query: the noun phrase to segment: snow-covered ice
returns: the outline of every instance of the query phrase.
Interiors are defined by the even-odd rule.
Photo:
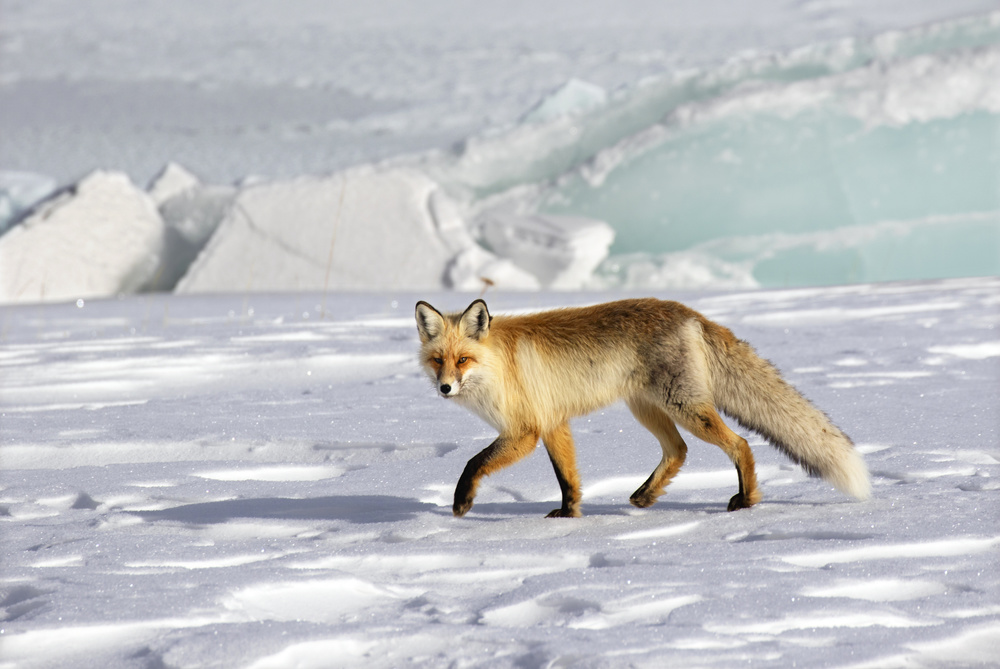
[[[97,168],[123,169],[137,182],[146,182],[169,160],[179,161],[214,183],[230,183],[252,173],[278,179],[332,171],[405,153],[442,148],[488,128],[511,124],[572,78],[612,91],[648,77],[716,65],[736,56],[780,53],[819,43],[832,42],[831,54],[842,60],[852,37],[868,38],[885,33],[884,47],[908,46],[904,31],[921,25],[996,11],[994,0],[808,0],[756,0],[735,5],[728,0],[553,0],[543,3],[497,0],[472,12],[463,0],[373,0],[366,2],[299,0],[183,0],[137,7],[114,0],[38,0],[32,3],[4,0],[0,58],[0,149],[10,169],[37,171],[66,184]],[[594,88],[574,87],[577,94],[561,96],[560,108],[601,97]]]
[[[143,191],[135,187],[125,173],[99,171],[89,175],[74,187],[44,202],[21,223],[0,237],[0,303],[20,301],[65,300],[133,292],[144,286],[153,278],[163,247],[164,225],[152,199]]]
[[[633,667],[918,667],[994,665],[1000,648],[1000,518],[996,512],[1000,477],[1000,281],[994,278],[712,294],[660,294],[689,304],[746,338],[855,439],[873,475],[873,499],[856,503],[804,473],[751,434],[765,501],[748,511],[724,512],[737,478],[722,451],[688,437],[689,461],[658,504],[640,511],[626,501],[660,458],[656,444],[620,404],[574,421],[584,493],[581,519],[544,519],[560,492],[542,452],[485,480],[473,510],[461,520],[451,516],[451,493],[465,462],[495,436],[479,419],[436,396],[417,365],[412,305],[420,297],[445,308],[463,308],[473,297],[458,293],[149,295],[61,304],[8,306],[0,310],[0,565],[0,667],[199,667],[288,668],[350,666]],[[493,312],[595,302],[609,294],[486,293]]]
[[[509,212],[493,212],[481,222],[482,237],[489,247],[536,277],[544,288],[571,290],[586,287],[594,270],[607,256],[609,248],[614,238],[614,230],[604,222],[576,217],[541,215],[520,215]]]
[[[448,220],[434,215],[443,208],[432,206],[432,201],[443,197],[435,183],[413,170],[357,168],[328,177],[304,177],[294,180],[261,184],[244,189],[228,209],[218,231],[178,285],[180,292],[221,292],[241,286],[246,290],[386,289],[401,286],[430,290],[443,288],[446,265],[458,253],[474,243],[464,228],[447,235]]]
[[[158,266],[151,280],[142,287],[147,291],[169,291],[175,289],[181,278],[185,276],[224,219],[237,194],[237,189],[231,186],[205,185],[195,176],[182,167],[174,163],[169,163],[151,185],[148,192],[156,204],[164,225],[163,243]]]
[[[155,271],[142,282],[107,280],[104,263],[85,258],[87,226],[43,226],[18,240],[18,254],[33,262],[3,262],[17,289],[0,291],[0,301],[70,298],[135,290],[280,291],[331,289],[477,289],[484,278],[505,289],[716,289],[821,285],[1000,274],[1000,11],[988,0],[798,2],[755,0],[736,9],[726,2],[562,0],[541,4],[509,0],[472,12],[454,0],[411,5],[390,0],[363,4],[257,0],[251,6],[182,1],[155,8],[93,0],[84,13],[67,0],[5,5],[0,32],[0,170],[0,214],[0,229],[22,218],[55,178],[70,190],[83,188],[80,174],[116,169],[141,184],[160,169],[149,191],[164,221],[160,243],[129,245]],[[568,236],[561,252],[494,233],[516,228],[492,223],[510,214],[526,220],[585,219],[610,227],[615,235]],[[79,285],[78,294],[38,288]],[[59,246],[78,249],[65,264]],[[177,163],[203,178],[183,178]]]

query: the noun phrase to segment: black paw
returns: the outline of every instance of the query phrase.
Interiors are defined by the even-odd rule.
[[[460,502],[456,500],[453,505],[453,515],[456,517],[462,517],[472,508],[473,504],[473,500],[468,500]]]
[[[753,504],[747,501],[742,493],[738,493],[732,497],[728,505],[727,510],[731,512],[741,509],[750,508]]]
[[[658,496],[649,493],[636,491],[629,499],[631,504],[639,508],[646,508],[652,506],[657,501]]]
[[[560,509],[555,509],[546,515],[546,518],[565,518],[582,517],[580,511],[575,509],[570,509],[558,508]]]

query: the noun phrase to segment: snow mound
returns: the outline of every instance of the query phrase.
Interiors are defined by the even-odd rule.
[[[735,289],[752,289],[760,287],[750,269],[740,263],[728,262],[706,253],[700,253],[696,250],[658,255],[639,253],[613,256],[600,264],[591,283],[594,288],[621,290],[708,289],[718,288]]]
[[[212,240],[178,285],[178,292],[321,290],[374,290],[404,287],[426,290],[448,287],[448,268],[455,256],[475,245],[455,208],[436,183],[419,172],[405,168],[376,168],[368,166],[323,177],[308,177],[249,186],[238,194]]]
[[[538,278],[518,266],[511,260],[497,257],[474,244],[454,258],[448,270],[448,279],[451,288],[462,291],[473,292],[481,290],[487,286],[497,286],[509,290],[538,290],[541,286]]]
[[[522,117],[522,122],[534,123],[545,122],[564,116],[576,116],[606,105],[608,98],[607,92],[600,86],[574,78],[569,80],[544,98],[534,107]]]
[[[153,279],[163,246],[164,225],[152,199],[137,187],[123,173],[98,171],[84,178],[76,185],[44,203],[19,225],[0,238],[0,302],[18,302],[69,299],[133,292]]]
[[[160,214],[165,223],[164,246],[159,265],[151,282],[144,286],[144,290],[167,291],[172,290],[204,248],[224,218],[237,193],[237,189],[231,186],[203,185],[194,175],[175,163],[169,163],[150,186],[149,193],[158,206]]]
[[[481,229],[484,240],[501,257],[510,258],[513,263],[537,277],[544,288],[563,289],[577,289],[583,287],[599,264],[606,258],[615,234],[614,230],[604,222],[586,218],[548,215],[521,215],[505,212],[492,212],[484,218]]]
[[[167,201],[174,197],[199,186],[201,182],[197,177],[180,165],[174,162],[169,162],[152,181],[148,190],[150,196],[159,207]]]
[[[488,285],[507,290],[569,289],[583,287],[606,255],[615,231],[600,221],[562,216],[491,213],[478,217],[478,229],[491,251],[475,241],[466,203],[457,201],[438,182],[416,167],[364,166],[326,176],[305,177],[284,181],[250,181],[239,186],[207,185],[178,164],[169,163],[144,193],[120,173],[96,172],[50,200],[0,239],[2,278],[0,301],[50,301],[150,291],[221,292],[322,290],[451,289],[478,292]]]

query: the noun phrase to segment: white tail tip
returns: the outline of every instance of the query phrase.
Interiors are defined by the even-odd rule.
[[[837,489],[859,501],[864,501],[871,497],[872,488],[868,470],[863,460],[858,452],[852,448],[842,464],[840,470],[830,477],[830,481]]]

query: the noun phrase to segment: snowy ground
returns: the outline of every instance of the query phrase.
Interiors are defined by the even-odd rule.
[[[584,492],[582,520],[544,519],[559,495],[548,460],[541,453],[488,479],[468,517],[451,517],[451,491],[466,461],[495,436],[479,420],[435,396],[415,363],[414,295],[143,296],[65,304],[6,307],[0,310],[0,532],[0,667],[396,667],[400,666],[583,667],[915,667],[988,665],[1000,658],[1000,519],[1000,429],[996,397],[1000,396],[1000,280],[995,278],[727,294],[674,294],[750,341],[856,440],[874,476],[873,500],[856,504],[798,470],[753,436],[765,501],[750,511],[724,512],[736,475],[721,451],[690,439],[689,462],[659,504],[640,511],[626,501],[660,458],[654,440],[618,405],[575,422]],[[491,296],[493,312],[607,299],[593,294]],[[464,308],[468,295],[419,295],[443,308]]]

